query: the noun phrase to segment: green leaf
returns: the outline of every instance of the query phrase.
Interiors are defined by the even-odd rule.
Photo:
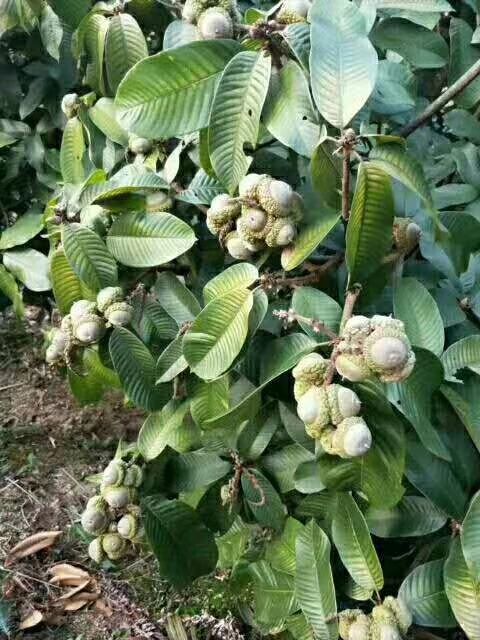
[[[165,138],[182,135],[205,127],[208,123],[211,105],[218,80],[227,62],[239,49],[239,45],[233,41],[223,40],[211,40],[195,42],[151,56],[137,64],[127,75],[120,85],[116,97],[116,104],[120,125],[126,129],[149,138]],[[151,82],[151,78],[156,78],[155,84]]]
[[[60,47],[63,36],[63,29],[60,19],[49,4],[45,3],[42,7],[40,18],[39,30],[43,45],[47,51],[54,59],[58,61],[60,56]]]
[[[167,401],[169,396],[169,385],[156,386],[155,361],[152,355],[139,338],[126,329],[117,327],[111,334],[109,345],[113,365],[118,374],[124,390],[130,400],[138,406],[149,411],[159,410]]]
[[[286,573],[291,575],[295,575],[296,565],[296,540],[300,532],[305,528],[299,521],[289,516],[286,521],[285,526],[282,533],[267,544],[265,556],[266,560],[275,570]]]
[[[360,510],[350,494],[340,494],[332,525],[332,538],[344,565],[356,583],[365,589],[370,590],[375,589],[378,593],[383,587],[384,582],[382,569],[376,552],[371,539],[367,524]]]
[[[456,622],[450,607],[445,591],[443,575],[444,559],[437,559],[417,567],[406,577],[401,586],[398,594],[412,614],[414,623],[422,626],[451,628],[456,626]]]
[[[374,534],[382,538],[414,537],[427,535],[441,528],[446,524],[447,518],[445,514],[426,498],[419,496],[404,496],[402,500],[392,508],[388,509],[369,507],[364,513],[369,529]]]
[[[205,428],[213,429],[233,422],[237,424],[251,417],[250,412],[251,403],[257,398],[263,388],[273,380],[294,367],[303,356],[311,352],[316,345],[315,341],[302,334],[292,334],[275,340],[269,349],[268,360],[263,370],[257,387],[247,395],[235,406],[228,411],[220,413],[206,422]]]
[[[313,629],[316,638],[320,640],[336,640],[338,636],[337,610],[333,580],[330,564],[330,544],[327,536],[312,519],[299,534],[296,541],[296,559],[297,567],[295,577],[295,587],[297,599],[304,614]]]
[[[478,588],[478,584],[475,579],[470,573],[462,552],[461,540],[457,537],[452,541],[449,554],[444,567],[444,576],[445,590],[452,609],[456,619],[470,640],[478,640],[480,637],[480,594]]]
[[[177,500],[162,501],[153,496],[146,499],[143,504],[144,525],[147,538],[159,564],[160,574],[178,588],[185,587],[197,577],[210,573],[215,567],[218,558],[218,554],[213,535],[205,526],[193,509],[186,504]]]
[[[241,475],[241,484],[245,503],[255,518],[261,526],[272,528],[278,531],[282,529],[285,518],[285,512],[282,501],[273,486],[261,472],[255,469],[250,469]]]
[[[347,248],[346,253],[346,261],[349,272],[349,284],[362,283],[378,268],[391,246],[394,210],[393,194],[390,177],[377,167],[362,163],[360,167],[346,235]]]
[[[251,157],[244,155],[244,144],[255,146],[257,141],[260,116],[267,92],[270,78],[271,66],[271,57],[263,52],[243,51],[234,56],[224,70],[216,91],[211,110],[208,137],[209,152],[212,166],[220,182],[231,194],[235,191],[241,179],[245,176],[252,161]]]
[[[76,274],[92,291],[97,292],[104,287],[118,285],[117,264],[102,240],[95,232],[77,223],[72,223],[63,227],[62,232],[63,247],[68,261]]]
[[[338,332],[340,325],[342,310],[339,304],[329,296],[323,292],[311,287],[299,287],[294,292],[292,299],[292,306],[295,312],[303,317],[321,321],[330,329],[334,332]],[[311,337],[320,340],[324,340],[325,336],[314,329],[307,323],[299,321],[300,325],[307,334]]]
[[[480,451],[480,379],[476,376],[467,378],[462,385],[442,385],[441,392],[449,402],[457,415],[461,421],[478,451]]]
[[[159,456],[164,450],[175,438],[175,432],[181,428],[185,417],[189,409],[189,402],[185,401],[176,405],[173,409],[163,410],[157,413],[153,413],[148,416],[139,433],[137,441],[137,446],[140,453],[146,461],[152,460]]]
[[[373,44],[380,49],[394,51],[415,67],[423,69],[435,69],[444,67],[448,60],[448,47],[444,39],[437,33],[403,18],[388,18],[377,23],[371,34]]]
[[[272,75],[262,115],[262,119],[269,132],[283,144],[292,149],[300,155],[311,157],[320,133],[317,116],[312,101],[307,80],[303,72],[294,60],[289,60],[278,73]]]
[[[369,157],[370,163],[379,168],[393,178],[399,181],[419,196],[424,202],[426,206],[431,208],[433,204],[430,188],[426,179],[422,165],[417,159],[406,151],[402,144],[388,143],[386,144],[377,144],[371,151]]]
[[[198,380],[195,384],[190,395],[191,399],[191,414],[193,419],[199,426],[203,427],[203,423],[217,415],[219,411],[227,410],[229,405],[229,376],[225,375],[221,377],[209,382]]]
[[[151,193],[162,189],[166,189],[168,185],[165,180],[152,171],[150,171],[143,166],[140,167],[134,163],[126,166],[114,175],[110,180],[90,185],[83,189],[79,196],[79,203],[82,207],[88,204],[97,203],[114,199],[126,195]]]
[[[478,492],[473,498],[470,505],[461,527],[461,541],[463,553],[466,563],[473,578],[477,585],[480,581],[480,495]]]
[[[374,5],[378,10],[383,8],[388,9],[394,8],[397,9],[414,10],[416,12],[448,12],[452,11],[452,7],[447,0],[416,0],[413,6],[411,0],[370,0],[370,3]]]
[[[305,73],[309,74],[310,39],[310,24],[301,22],[288,25],[281,32],[281,34],[297,60]]]
[[[429,350],[438,356],[442,355],[444,343],[444,330],[442,318],[434,299],[423,284],[413,278],[403,278],[395,289],[394,294],[394,308],[395,316],[404,322],[407,335],[413,345]]]
[[[445,375],[445,379],[449,381],[458,382],[455,374],[461,369],[468,368],[477,373],[480,373],[480,336],[476,335],[472,335],[457,341],[448,348],[444,353],[442,357],[442,363],[444,367]]]
[[[255,616],[256,620],[273,631],[281,625],[283,620],[295,609],[295,601],[294,582],[292,577],[285,573],[279,572],[273,569],[264,561],[259,561],[251,564],[248,569],[253,579],[254,586]]]
[[[289,444],[278,450],[268,454],[262,458],[262,466],[276,482],[281,492],[286,493],[296,488],[296,472],[302,464],[311,462],[315,464],[312,453],[300,445],[296,444]],[[319,472],[314,475],[319,479]],[[322,484],[318,491],[325,487]]]
[[[95,125],[106,137],[122,146],[128,145],[128,132],[123,129],[118,123],[115,105],[113,99],[104,97],[98,100],[88,111],[89,117]]]
[[[134,315],[132,324],[136,331],[143,341],[147,344],[165,340],[171,340],[177,337],[178,327],[174,321],[163,309],[159,303],[154,300],[148,299],[144,300],[142,296],[133,298]]]
[[[288,247],[286,257],[282,256],[282,266],[286,271],[290,271],[296,268],[310,256],[320,243],[324,240],[340,219],[338,211],[331,209],[326,209],[318,213],[314,221],[302,226],[296,239],[292,247]]]
[[[164,350],[159,357],[156,366],[157,384],[169,382],[178,376],[186,369],[188,368],[188,364],[183,355],[183,337],[181,334],[171,342]]]
[[[196,241],[194,233],[190,226],[172,214],[166,213],[125,213],[117,218],[112,225],[107,237],[107,247],[113,255],[120,263],[133,267],[151,267],[163,264],[176,258],[190,249]]]
[[[449,35],[450,37],[450,59],[448,83],[452,84],[457,80],[479,60],[480,54],[476,46],[471,45],[473,30],[464,20],[452,17],[450,21]],[[456,104],[467,109],[474,108],[480,99],[480,80],[475,79],[460,93],[455,96],[454,100]]]
[[[13,225],[3,230],[0,236],[0,251],[12,248],[24,244],[36,236],[42,230],[44,225],[42,215],[37,211],[29,211],[19,217]]]
[[[480,132],[478,129],[478,122],[474,115],[463,109],[454,109],[446,113],[444,119],[445,123],[451,132],[458,137],[462,138],[466,138],[471,142],[477,145],[480,144]]]
[[[57,306],[62,315],[68,314],[73,303],[81,299],[94,299],[94,295],[90,292],[78,277],[70,265],[62,248],[58,248],[51,254],[50,263],[50,275],[52,283],[52,288]]]
[[[255,282],[259,277],[258,269],[252,263],[238,263],[231,266],[210,280],[205,286],[203,290],[203,295],[204,299],[207,304],[215,298],[224,295],[233,290],[239,288],[247,288]]]
[[[334,155],[336,145],[329,140],[321,140],[313,153],[311,161],[311,169],[312,183],[318,195],[328,206],[337,211],[341,209],[342,162],[338,155]]]
[[[2,265],[0,265],[0,291],[11,300],[16,316],[21,319],[24,317],[24,308],[22,296],[17,283],[12,274]]]
[[[134,17],[127,13],[119,13],[110,19],[105,43],[105,63],[108,82],[110,90],[114,94],[125,75],[136,63],[148,56],[148,48],[145,38],[141,29]]]
[[[416,360],[414,369],[410,376],[404,382],[393,387],[398,395],[400,406],[399,408],[414,427],[424,446],[433,454],[448,461],[450,457],[449,452],[431,421],[433,395],[440,387],[443,381],[443,369],[440,361],[432,353],[422,349],[415,349]],[[396,317],[402,317],[396,309]]]
[[[51,283],[49,273],[49,262],[47,256],[40,252],[34,249],[21,249],[5,252],[3,255],[3,263],[6,268],[31,291],[41,292],[51,290]]]
[[[368,38],[361,13],[355,5],[345,0],[336,0],[334,7],[328,7],[320,0],[315,0],[309,13],[311,25],[311,40],[310,67],[312,91],[315,102],[322,116],[332,125],[340,129],[346,127],[364,105],[373,91],[377,75],[378,61],[377,53]]]
[[[195,297],[180,280],[177,276],[170,272],[164,272],[159,275],[155,287],[155,292],[160,303],[165,310],[176,322],[180,327],[186,322],[193,321],[200,312],[201,308]]]
[[[65,183],[79,184],[85,179],[83,160],[86,149],[83,130],[83,125],[77,117],[73,117],[67,121],[63,134],[60,152],[60,165],[63,179]]]
[[[242,348],[248,332],[248,318],[253,302],[253,297],[251,291],[244,289],[236,289],[227,294],[212,300],[203,310],[196,319],[188,332],[184,335],[184,355],[192,371],[204,379],[212,379],[218,377],[228,369]]]
[[[211,452],[193,451],[174,458],[168,463],[167,470],[167,474],[169,478],[169,490],[174,493],[188,493],[211,485],[225,476],[232,470],[232,465],[227,461],[223,460],[216,454]]]
[[[105,55],[105,45],[109,24],[109,19],[98,13],[90,13],[80,25],[79,32],[85,34],[84,39],[84,45],[87,56],[86,82],[98,95],[106,95],[106,83],[104,71]]]

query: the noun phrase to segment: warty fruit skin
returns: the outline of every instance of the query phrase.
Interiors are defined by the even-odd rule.
[[[100,536],[91,541],[88,547],[88,554],[91,559],[95,562],[99,564],[103,561],[105,557],[105,553],[103,549],[102,541],[102,537]]]
[[[355,416],[344,420],[339,424],[333,439],[333,445],[337,451],[338,455],[343,458],[353,458],[365,455],[371,447],[372,441],[372,435],[366,423],[362,418]]]
[[[107,308],[114,303],[119,302],[123,300],[123,290],[119,287],[108,287],[101,289],[97,296],[97,307],[100,312],[104,313]]]
[[[359,616],[363,614],[362,610],[358,609],[345,609],[338,614],[339,634],[342,640],[349,640],[349,631],[351,626]]]
[[[131,499],[131,494],[130,490],[126,487],[122,486],[107,486],[102,489],[102,495],[105,500],[112,509],[121,509],[126,507],[130,503]]]
[[[277,218],[274,222],[270,231],[266,234],[265,239],[267,246],[274,247],[282,247],[287,246],[293,242],[296,236],[296,227],[292,220],[287,218]]]
[[[126,540],[116,533],[109,533],[104,535],[102,539],[102,547],[109,559],[114,560],[118,560],[125,556],[128,548],[128,544]]]
[[[141,467],[135,464],[134,464],[126,469],[125,474],[123,481],[124,485],[133,487],[137,488],[140,487],[143,481],[143,471]]]
[[[252,252],[246,247],[244,243],[239,236],[237,232],[231,232],[226,239],[226,247],[229,253],[234,259],[239,260],[247,260],[251,258]]]
[[[217,235],[224,226],[231,221],[235,220],[240,215],[241,209],[241,205],[230,197],[228,194],[218,194],[212,201],[207,213],[207,226],[213,235]]]
[[[264,238],[273,225],[274,219],[266,214],[263,210],[244,206],[242,209],[242,215],[237,219],[236,226],[237,233],[244,243],[254,246],[259,243],[264,246]],[[253,229],[252,226],[258,226],[258,230]],[[252,225],[252,220],[255,224]]]
[[[146,155],[151,151],[153,146],[152,142],[148,139],[140,137],[134,136],[130,136],[129,143],[129,148],[132,153],[136,155]]]
[[[310,388],[307,392],[302,395],[297,404],[297,413],[300,419],[305,423],[307,432],[310,437],[319,438],[322,430],[330,421],[330,416],[326,390],[322,387],[314,387]]]
[[[335,425],[338,425],[343,419],[353,417],[359,414],[361,407],[361,403],[356,393],[350,389],[338,384],[331,384],[326,387],[328,404],[330,413],[330,422]]]
[[[303,394],[312,386],[319,386],[323,384],[327,370],[329,365],[329,361],[319,354],[315,353],[311,353],[303,357],[292,370],[292,374],[295,380],[294,390],[295,398],[298,401]]]
[[[383,601],[383,605],[392,611],[398,626],[402,635],[406,635],[413,621],[412,614],[404,601],[400,598],[395,598],[391,596],[387,596]]]
[[[99,341],[103,336],[105,332],[105,323],[100,317],[93,314],[89,314],[84,316],[75,322],[73,326],[73,331],[75,339],[82,344],[93,344]]]
[[[361,382],[366,380],[371,377],[371,373],[363,357],[363,356],[351,354],[339,354],[335,360],[335,365],[337,372],[341,377],[353,382]]]
[[[268,177],[264,174],[258,174],[252,173],[247,175],[240,181],[238,189],[239,189],[239,195],[242,197],[251,198],[255,198],[256,194],[256,188],[262,179]]]
[[[105,311],[105,318],[111,326],[124,326],[128,325],[131,321],[133,317],[134,309],[129,303],[125,302],[118,302],[109,306]]]
[[[370,619],[367,615],[363,614],[359,614],[356,619],[350,627],[348,635],[348,640],[369,640],[371,623]]]
[[[117,522],[117,530],[119,535],[128,540],[133,540],[138,532],[138,520],[134,515],[130,514],[126,514]]]
[[[168,211],[173,207],[173,202],[168,193],[162,191],[158,191],[158,192],[147,195],[145,203],[146,203],[146,210],[151,213],[156,212]]]
[[[203,40],[220,39],[227,39],[233,37],[233,25],[232,20],[227,11],[218,7],[212,7],[203,12],[198,19],[198,30]]]
[[[70,311],[70,315],[73,322],[77,321],[81,319],[85,316],[90,314],[94,314],[96,309],[96,303],[89,300],[82,300],[75,301],[72,305]]]
[[[79,102],[78,94],[74,93],[70,93],[63,96],[61,104],[61,108],[63,112],[67,118],[72,118],[75,116]]]
[[[280,12],[286,11],[291,12],[297,14],[303,18],[307,18],[311,6],[311,2],[308,0],[284,0],[281,7]]]
[[[242,221],[245,228],[252,232],[260,232],[264,231],[268,220],[268,216],[265,211],[259,208],[251,207],[247,207],[243,206],[242,209],[242,213],[241,217],[237,220],[237,230],[238,228],[238,222]]]
[[[125,463],[120,460],[115,460],[110,461],[105,468],[102,475],[102,486],[119,486],[122,484],[125,474]]]
[[[273,215],[279,217],[283,217],[288,215],[292,207],[293,201],[293,191],[290,185],[285,182],[266,177],[257,185],[256,192],[257,199],[264,210]]]
[[[88,533],[94,535],[99,535],[105,532],[108,526],[108,518],[107,514],[104,510],[96,509],[86,509],[81,516],[81,523],[84,530]]]

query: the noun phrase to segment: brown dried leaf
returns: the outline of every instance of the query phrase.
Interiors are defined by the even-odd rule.
[[[77,586],[71,589],[57,598],[57,601],[60,601],[70,599],[77,594],[85,589],[90,583],[90,579],[88,578],[81,583]]]
[[[76,611],[82,608],[86,605],[87,605],[89,601],[82,597],[80,598],[81,597],[66,601],[64,607],[64,611]]]
[[[22,630],[34,627],[41,623],[44,618],[43,614],[35,609],[19,623],[19,629]]]
[[[68,563],[60,563],[50,567],[47,572],[52,575],[61,579],[65,577],[75,576],[80,578],[85,579],[89,577],[89,573],[81,568],[75,566]]]
[[[66,575],[61,577],[59,576],[55,576],[49,580],[50,583],[59,585],[63,587],[75,587],[81,584],[85,581],[85,577],[82,577],[74,575]]]
[[[12,548],[9,553],[6,562],[7,566],[19,559],[29,556],[53,545],[59,536],[62,535],[62,531],[44,531],[32,535],[23,540]]]
[[[103,615],[107,617],[111,617],[113,615],[113,611],[107,604],[106,602],[102,597],[95,602],[94,607],[103,614]]]

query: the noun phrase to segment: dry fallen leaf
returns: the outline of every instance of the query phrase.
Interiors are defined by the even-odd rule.
[[[90,576],[88,572],[80,568],[75,566],[68,563],[60,563],[52,566],[48,569],[48,574],[50,574],[61,579],[65,576],[76,576],[85,579]]]
[[[42,622],[44,618],[43,614],[39,611],[35,609],[26,617],[19,623],[19,629],[22,630],[30,628],[37,626],[41,622]]]
[[[57,601],[66,600],[72,598],[77,594],[85,589],[90,583],[90,579],[88,578],[78,585],[74,587],[60,596],[57,600]]]
[[[23,540],[12,548],[9,553],[5,563],[7,567],[17,560],[28,556],[53,545],[59,536],[62,535],[62,531],[44,531],[32,535]]]
[[[76,611],[82,608],[87,604],[88,604],[89,600],[86,599],[82,597],[82,598],[78,597],[80,598],[73,599],[66,602],[64,606],[64,611]]]
[[[104,615],[107,617],[111,617],[113,615],[113,611],[107,604],[103,598],[100,598],[95,602],[94,607]]]

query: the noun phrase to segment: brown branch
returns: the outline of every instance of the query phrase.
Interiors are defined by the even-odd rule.
[[[473,65],[455,82],[447,89],[435,100],[430,104],[420,116],[402,128],[398,133],[399,136],[406,137],[425,124],[451,100],[471,84],[476,78],[480,76],[480,60]]]
[[[259,283],[266,288],[281,288],[285,287],[294,288],[316,284],[321,281],[325,274],[333,268],[339,265],[343,262],[344,258],[343,254],[337,254],[329,258],[323,265],[308,266],[309,274],[302,276],[294,276],[290,277],[286,276],[284,272],[267,274],[263,274],[259,279]]]
[[[288,311],[278,310],[273,311],[273,315],[284,321],[286,325],[296,322],[306,324],[312,328],[315,333],[325,335],[330,338],[333,342],[337,342],[339,338],[337,334],[334,332],[322,321],[302,316],[296,313],[293,309],[289,309]]]

